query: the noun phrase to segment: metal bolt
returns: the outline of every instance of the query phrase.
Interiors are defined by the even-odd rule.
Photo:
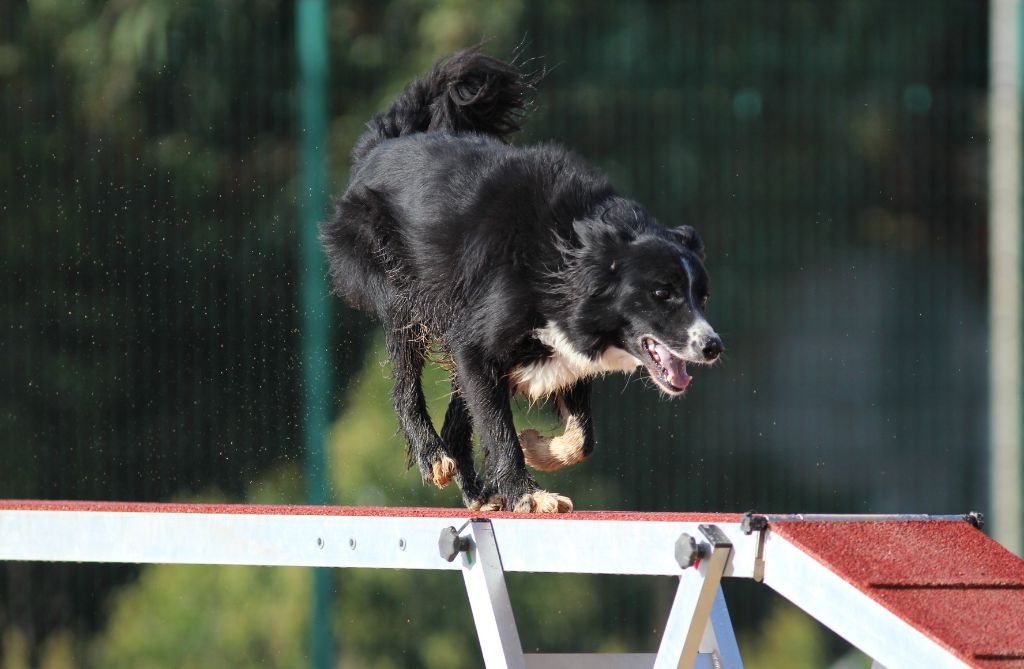
[[[691,567],[708,554],[707,548],[706,544],[698,543],[693,537],[686,533],[682,533],[675,543],[675,557],[681,568],[685,569]]]
[[[348,542],[350,549],[354,550],[356,547],[357,543],[355,539],[355,538],[350,537],[348,541]]]
[[[438,543],[439,555],[448,562],[453,562],[460,552],[468,550],[470,546],[470,542],[468,537],[460,537],[455,527],[447,527],[441,531]]]
[[[748,511],[743,514],[740,525],[741,529],[745,535],[749,535],[755,532],[760,532],[767,528],[768,522],[766,516],[755,515],[753,511]]]

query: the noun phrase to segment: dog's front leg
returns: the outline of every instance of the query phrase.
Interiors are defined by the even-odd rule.
[[[474,423],[479,431],[486,461],[485,503],[481,510],[502,510],[541,513],[567,512],[572,510],[572,502],[568,498],[544,491],[528,473],[523,454],[514,426],[507,380],[497,367],[482,358],[477,351],[467,350],[455,354],[456,373]]]
[[[519,436],[527,465],[540,471],[551,471],[580,462],[592,452],[594,447],[594,431],[590,404],[591,384],[590,380],[580,380],[566,390],[559,393],[555,399],[556,407],[563,424],[563,433],[555,437],[546,436],[533,429],[524,430]]]
[[[455,479],[462,491],[463,500],[467,507],[479,508],[487,500],[483,496],[483,485],[476,472],[473,457],[472,432],[472,419],[461,389],[453,379],[452,395],[445,415],[440,437],[457,464]]]

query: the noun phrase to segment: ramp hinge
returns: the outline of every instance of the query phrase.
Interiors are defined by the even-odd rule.
[[[764,578],[764,547],[768,522],[768,518],[762,515],[757,515],[752,511],[748,511],[743,514],[740,525],[742,531],[747,535],[757,532],[759,536],[758,537],[752,577],[755,582],[762,582]]]

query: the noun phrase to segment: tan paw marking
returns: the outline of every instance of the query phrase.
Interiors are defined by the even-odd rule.
[[[530,513],[565,513],[573,511],[573,502],[567,497],[541,490],[530,494],[523,495],[514,507],[515,512]]]
[[[447,456],[442,456],[440,461],[433,463],[432,468],[432,479],[435,485],[440,488],[444,488],[456,474],[458,468],[456,462],[451,458]]]
[[[479,511],[503,511],[505,504],[505,497],[501,495],[493,495],[485,502],[481,504],[478,508]]]
[[[563,434],[553,438],[540,434],[537,430],[531,429],[524,430],[519,436],[520,442],[527,465],[539,471],[551,471],[580,462],[585,458],[584,449],[584,432],[576,416],[569,416],[566,420]]]

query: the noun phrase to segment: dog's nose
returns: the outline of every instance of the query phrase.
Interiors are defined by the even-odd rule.
[[[715,360],[724,350],[724,346],[720,338],[716,335],[708,339],[701,351],[706,361],[710,362]]]

